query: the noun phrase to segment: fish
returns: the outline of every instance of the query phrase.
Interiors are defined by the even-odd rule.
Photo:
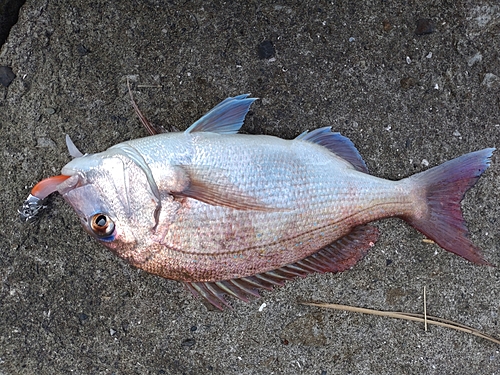
[[[62,168],[61,174],[41,181],[34,186],[20,213],[25,220],[37,215],[45,198],[57,191],[77,214],[84,229],[96,240],[133,266],[152,274],[182,282],[191,292],[217,308],[231,307],[228,295],[247,302],[260,296],[259,291],[272,289],[290,280],[313,273],[340,272],[351,268],[372,249],[380,233],[372,221],[393,217],[401,218],[442,248],[479,265],[490,265],[470,239],[460,204],[466,191],[473,186],[490,164],[494,148],[488,148],[466,154],[427,170],[396,181],[384,179],[371,175],[359,152],[349,139],[327,126],[304,132],[294,139],[284,139],[273,136],[243,134],[239,131],[254,99],[245,94],[225,99],[183,132],[158,133],[150,129],[150,136],[119,143],[100,153],[82,154],[67,136],[68,149],[73,159]]]

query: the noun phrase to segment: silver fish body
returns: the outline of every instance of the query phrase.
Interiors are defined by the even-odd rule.
[[[382,217],[406,214],[413,209],[415,198],[407,183],[383,180],[355,170],[352,166],[323,147],[306,141],[294,140],[289,141],[270,136],[220,135],[212,133],[177,133],[159,135],[123,143],[115,146],[107,152],[91,156],[104,161],[95,171],[95,177],[86,176],[88,185],[95,192],[82,199],[75,199],[79,189],[59,189],[64,198],[71,203],[75,200],[93,208],[82,216],[84,223],[96,212],[106,212],[115,224],[116,232],[114,241],[106,243],[119,255],[139,267],[166,277],[186,281],[212,281],[243,277],[275,269],[302,259],[348,233],[353,227]],[[150,169],[159,191],[161,203],[157,223],[155,219],[156,201],[145,175],[138,167],[130,172],[130,163],[122,163],[123,154],[113,154],[123,147],[129,147],[137,152]],[[200,200],[182,196],[183,190],[190,187],[191,178],[201,180],[202,188],[215,189],[214,194],[227,195],[228,205],[206,203]],[[116,200],[99,198],[108,193],[111,180]],[[96,197],[95,203],[90,204],[88,196]],[[250,207],[237,206],[242,200]],[[109,164],[113,172],[104,171]],[[66,166],[62,173],[71,173]],[[115,158],[120,162],[107,162]],[[127,201],[118,198],[126,195]]]
[[[62,169],[62,175],[70,176],[56,188],[78,214],[86,230],[123,259],[148,272],[187,283],[195,291],[217,306],[223,292],[244,299],[256,288],[279,284],[284,280],[314,272],[339,271],[351,267],[377,240],[377,230],[363,224],[386,217],[401,217],[445,248],[477,263],[486,264],[479,251],[468,239],[460,208],[460,200],[488,166],[493,148],[468,154],[427,171],[399,181],[391,181],[369,175],[359,154],[350,141],[325,127],[289,140],[271,136],[236,134],[253,99],[240,96],[223,102],[185,132],[162,134],[120,143],[101,153],[77,157]]]

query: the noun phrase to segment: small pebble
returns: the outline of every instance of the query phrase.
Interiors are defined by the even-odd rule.
[[[37,139],[37,147],[46,148],[56,148],[57,146],[55,142],[51,139],[46,137],[40,137],[38,138]]]
[[[461,135],[461,133],[457,130],[456,129],[453,133],[454,136],[456,137],[460,137]]]
[[[111,336],[115,335],[116,334],[116,330],[115,330],[111,328],[110,328],[109,332]]]
[[[417,20],[415,34],[418,35],[432,34],[435,30],[435,26],[434,22],[430,19],[426,19],[422,18],[422,19]]]
[[[482,83],[482,85],[484,85],[488,87],[489,88],[493,87],[494,85],[499,83],[500,81],[499,77],[492,73],[486,73],[484,76]]]
[[[468,60],[468,66],[471,67],[477,63],[481,62],[482,60],[482,54],[479,52],[478,52]]]
[[[410,77],[405,77],[400,80],[400,84],[403,89],[408,89],[416,85],[416,82],[414,78]]]
[[[184,347],[193,347],[195,344],[195,340],[193,339],[185,339],[182,343],[181,345]]]
[[[16,77],[16,76],[13,72],[11,67],[5,66],[0,66],[0,84],[4,86],[4,87],[8,87]]]
[[[82,323],[89,318],[88,317],[85,313],[80,313],[78,317],[80,321],[80,323]]]
[[[130,324],[127,320],[123,320],[125,321],[122,321],[121,326],[122,330],[126,333],[128,332]]]
[[[259,44],[258,49],[258,55],[260,59],[269,59],[275,56],[275,48],[272,42],[268,40],[266,40]]]
[[[47,115],[51,115],[55,113],[56,112],[54,108],[48,107],[44,109],[44,111]]]
[[[90,52],[88,48],[81,44],[79,44],[76,48],[80,56],[84,56],[88,54]]]
[[[384,31],[386,31],[386,32],[391,30],[393,26],[392,25],[388,20],[384,20],[383,22],[382,20],[382,26]]]

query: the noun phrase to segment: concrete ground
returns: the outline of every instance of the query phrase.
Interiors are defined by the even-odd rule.
[[[0,187],[3,217],[0,224],[0,374],[500,374],[500,345],[464,333],[431,325],[426,333],[422,324],[299,305],[300,301],[330,302],[384,310],[423,312],[423,286],[427,288],[427,313],[468,325],[500,338],[500,273],[496,267],[477,266],[422,240],[423,236],[397,218],[380,222],[381,239],[362,262],[343,274],[314,275],[288,284],[249,304],[232,300],[234,310],[210,311],[179,284],[133,269],[85,234],[71,208],[58,196],[51,197],[43,214],[35,223],[21,223],[16,211],[37,181],[56,174],[70,158],[63,137],[68,133],[80,149],[89,153],[100,151],[118,142],[147,135],[131,108],[125,81],[129,76],[140,108],[157,127],[184,129],[224,98],[247,92],[258,97],[243,128],[245,132],[291,138],[308,129],[330,125],[354,141],[374,175],[392,179],[402,178],[470,151],[500,145],[500,4],[496,1],[320,1],[250,2],[160,1],[27,1],[0,52],[0,66],[10,67],[16,77],[8,87],[0,86]],[[500,166],[496,155],[489,170],[462,203],[472,238],[492,264],[500,265],[499,209]],[[432,20],[416,26],[419,19]]]

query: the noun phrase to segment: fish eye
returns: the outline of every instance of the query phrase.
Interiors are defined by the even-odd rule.
[[[93,233],[97,236],[102,238],[107,237],[113,234],[115,227],[115,225],[111,218],[105,214],[101,213],[97,213],[92,216],[90,222],[90,227]]]

